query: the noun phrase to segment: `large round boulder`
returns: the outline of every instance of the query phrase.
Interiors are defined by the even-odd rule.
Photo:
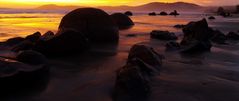
[[[126,15],[121,13],[115,13],[111,15],[112,18],[114,22],[118,25],[119,29],[123,29],[128,28],[134,25],[133,21]]]
[[[94,8],[81,8],[74,10],[67,14],[63,17],[59,26],[59,30],[57,34],[61,34],[63,32],[67,30],[75,30],[82,33],[92,42],[117,42],[119,38],[119,33],[117,25],[113,22],[111,18],[107,13],[102,10]]]

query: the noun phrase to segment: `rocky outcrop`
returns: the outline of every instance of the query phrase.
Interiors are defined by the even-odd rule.
[[[74,31],[70,30],[66,31],[61,33],[61,34],[54,37],[49,40],[42,40],[37,43],[33,49],[37,51],[42,53],[47,56],[62,56],[71,54],[75,53],[79,53],[89,48],[89,44],[88,40],[84,35],[79,32]]]
[[[153,30],[150,34],[151,38],[162,40],[177,40],[177,37],[174,33],[167,31]]]
[[[130,51],[126,65],[118,70],[113,95],[113,100],[116,101],[143,101],[147,99],[151,92],[151,88],[150,84],[151,80],[151,76],[153,76],[155,72],[159,71],[162,64],[162,56],[157,54],[153,49],[144,45],[137,44],[132,47]]]
[[[124,14],[128,16],[133,16],[133,13],[130,11],[126,11]]]
[[[74,10],[67,14],[63,17],[59,26],[59,30],[57,34],[62,34],[62,32],[64,32],[68,30],[74,30],[83,34],[89,41],[94,42],[117,42],[119,38],[119,33],[117,25],[113,22],[111,18],[107,13],[102,10],[94,8],[81,8]]]
[[[207,23],[206,19],[201,20],[196,22],[191,22],[184,27],[183,29],[184,35],[183,39],[180,44],[185,48],[183,52],[196,52],[209,51],[212,45],[211,44],[210,39],[212,36],[213,29],[212,31],[212,29],[208,27],[208,23]]]
[[[111,15],[111,17],[116,24],[118,25],[119,29],[125,29],[129,28],[134,25],[133,21],[126,15],[121,13],[115,13]]]

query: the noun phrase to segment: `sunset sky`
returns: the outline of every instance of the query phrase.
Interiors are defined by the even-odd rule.
[[[48,4],[66,5],[76,5],[93,6],[109,6],[126,5],[131,5],[131,6],[144,4],[150,2],[175,2],[179,1],[186,2],[195,3],[203,6],[207,6],[224,5],[234,5],[239,4],[239,0],[0,0],[0,7],[17,8],[29,8],[38,6]]]

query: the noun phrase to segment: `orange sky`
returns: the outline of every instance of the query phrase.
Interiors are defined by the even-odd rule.
[[[0,0],[0,7],[17,8],[30,8],[46,4],[50,4],[67,5],[75,5],[92,6],[109,6],[126,5],[131,5],[131,6],[144,4],[150,2],[175,2],[179,1],[186,2],[194,3],[205,6],[218,5],[232,5],[239,4],[239,0]]]

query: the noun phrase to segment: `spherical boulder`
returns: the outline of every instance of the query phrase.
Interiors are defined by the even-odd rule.
[[[63,32],[67,30],[75,30],[82,33],[92,42],[117,42],[119,38],[119,33],[117,25],[113,22],[111,18],[107,13],[100,9],[92,8],[81,8],[74,10],[67,14],[63,17],[59,26],[59,30],[57,34],[61,34]]]
[[[133,21],[126,15],[121,13],[115,13],[111,15],[112,18],[114,22],[118,25],[119,29],[125,29],[130,27],[134,25]]]

